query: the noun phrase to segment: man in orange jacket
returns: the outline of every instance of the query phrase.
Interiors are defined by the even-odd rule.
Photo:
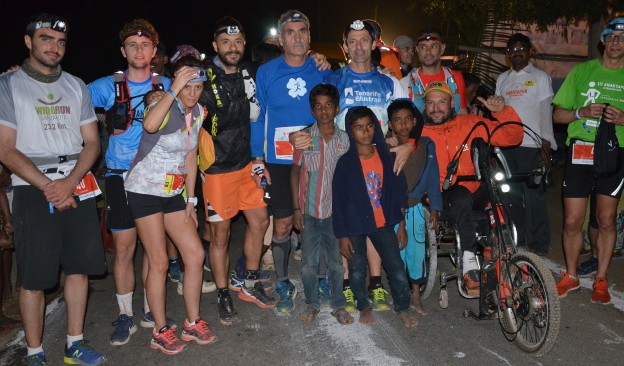
[[[477,122],[482,121],[486,123],[490,131],[502,122],[512,121],[521,122],[520,118],[512,107],[505,105],[504,98],[499,96],[492,96],[487,99],[479,98],[483,105],[489,109],[498,121],[494,121],[468,114],[455,114],[453,94],[449,86],[443,81],[434,81],[426,86],[424,95],[425,101],[425,125],[421,135],[429,137],[434,141],[436,148],[436,153],[440,170],[440,183],[441,187],[446,176],[448,163],[452,160],[458,149],[469,149],[474,138],[481,137],[487,141],[487,134],[484,128],[477,128],[463,147],[462,144],[473,127]],[[471,295],[477,295],[479,291],[479,270],[475,255],[477,244],[474,230],[475,226],[470,214],[474,207],[483,207],[486,201],[487,192],[480,187],[480,181],[462,181],[442,193],[443,197],[445,215],[457,224],[463,253],[463,278],[466,292]],[[511,146],[521,144],[523,137],[523,127],[516,124],[511,124],[500,129],[492,136],[491,143],[497,146]],[[475,170],[471,158],[471,154],[468,152],[461,155],[457,171],[454,176],[475,175]]]

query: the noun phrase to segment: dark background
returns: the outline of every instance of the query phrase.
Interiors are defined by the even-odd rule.
[[[171,56],[177,44],[190,44],[208,54],[212,51],[212,27],[221,16],[230,15],[238,19],[245,29],[247,40],[247,57],[252,46],[261,41],[271,27],[275,27],[280,14],[289,9],[298,9],[310,18],[312,41],[341,43],[343,29],[355,19],[374,18],[383,26],[382,38],[389,46],[397,35],[407,34],[414,38],[420,29],[426,26],[436,26],[447,32],[440,19],[424,15],[413,0],[374,1],[368,0],[351,0],[285,1],[281,0],[247,1],[240,0],[218,1],[126,1],[77,1],[3,0],[0,9],[0,40],[4,51],[0,60],[0,72],[12,65],[19,64],[28,56],[23,40],[26,25],[30,16],[43,11],[63,16],[68,20],[69,27],[68,46],[62,65],[65,70],[81,78],[87,83],[120,69],[124,69],[126,65],[120,53],[118,33],[124,23],[139,17],[149,20],[155,27]]]

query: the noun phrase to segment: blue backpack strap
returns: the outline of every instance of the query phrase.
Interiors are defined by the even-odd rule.
[[[409,75],[410,80],[409,89],[410,98],[416,107],[420,112],[423,112],[425,103],[424,102],[424,86],[420,78],[419,73],[420,68],[412,70]]]
[[[461,109],[461,98],[459,94],[458,89],[457,83],[456,83],[451,71],[448,67],[443,67],[444,72],[447,85],[448,85],[453,93],[455,109],[457,114],[459,114]]]

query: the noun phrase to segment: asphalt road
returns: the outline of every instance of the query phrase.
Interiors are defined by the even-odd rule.
[[[109,365],[294,365],[570,365],[624,365],[624,294],[612,290],[615,305],[605,306],[590,304],[591,282],[583,281],[584,288],[561,300],[561,328],[556,344],[547,355],[537,358],[522,351],[504,338],[497,320],[478,321],[462,316],[465,309],[477,310],[478,300],[467,300],[460,297],[453,282],[449,286],[450,306],[446,309],[439,308],[435,292],[425,303],[430,315],[417,317],[419,324],[415,329],[405,329],[396,315],[391,311],[374,313],[377,323],[371,326],[360,325],[357,321],[352,325],[340,326],[329,313],[329,309],[323,309],[314,324],[306,324],[298,321],[298,314],[305,306],[302,286],[299,274],[299,262],[291,260],[291,276],[299,291],[293,315],[278,315],[273,310],[261,309],[235,298],[235,305],[243,321],[230,327],[222,326],[218,321],[215,292],[202,295],[202,315],[221,339],[214,345],[200,346],[193,343],[186,352],[176,356],[168,356],[149,348],[150,330],[140,328],[127,345],[112,347],[108,341],[117,312],[112,276],[91,281],[91,292],[85,327],[85,336],[96,348],[107,356]],[[62,364],[63,350],[65,339],[65,304],[60,296],[48,306],[44,343],[47,357],[51,365]],[[21,331],[0,355],[0,365],[17,365],[25,353]],[[167,313],[181,325],[184,319],[183,299],[176,292],[176,284],[168,283]],[[233,261],[239,253],[245,222],[240,219],[235,222],[230,253]],[[142,287],[135,294],[134,314],[140,314],[142,303]],[[547,265],[555,271],[558,264],[548,261]]]

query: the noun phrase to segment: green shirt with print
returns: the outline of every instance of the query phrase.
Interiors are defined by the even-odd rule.
[[[572,110],[594,103],[608,103],[624,112],[624,69],[609,69],[602,66],[598,58],[590,61],[579,64],[573,68],[556,94],[552,103],[565,109]],[[568,125],[566,145],[570,145],[570,139],[577,139],[589,142],[594,142],[599,119],[584,118],[576,120]],[[624,147],[624,126],[616,125],[616,133],[620,147]]]

